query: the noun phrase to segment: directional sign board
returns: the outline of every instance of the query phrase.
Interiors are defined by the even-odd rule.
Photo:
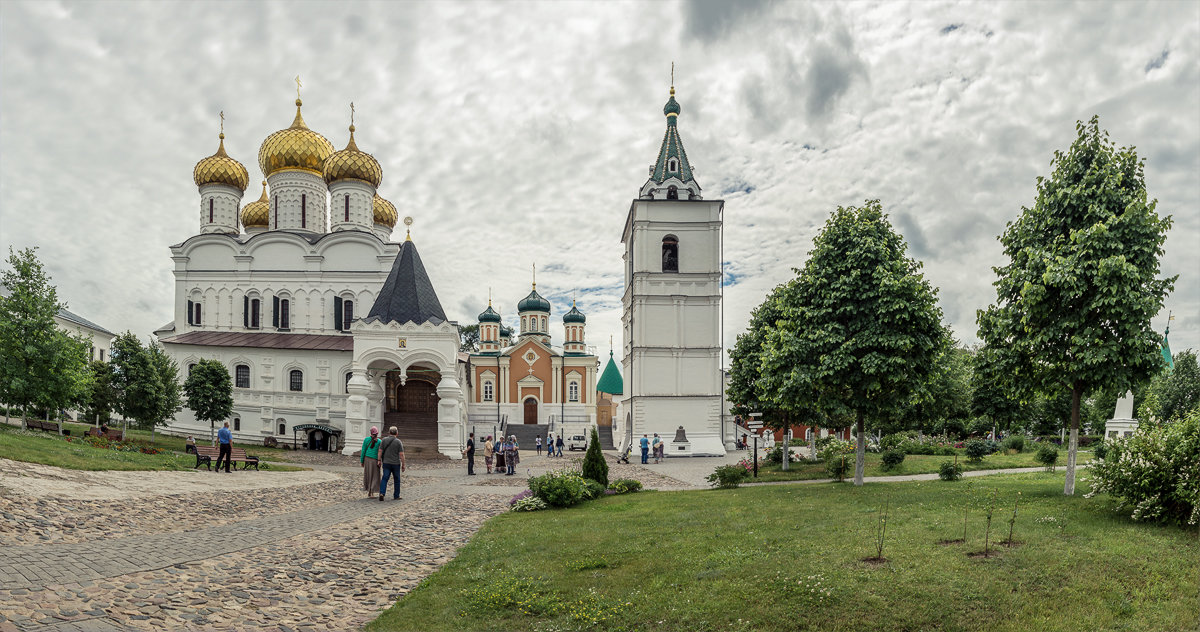
[[[753,420],[747,423],[747,427],[750,429],[755,430],[761,429],[763,426],[763,422],[755,420]]]

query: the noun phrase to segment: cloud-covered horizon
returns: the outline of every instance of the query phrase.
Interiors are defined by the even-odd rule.
[[[1036,199],[1036,177],[1049,175],[1053,152],[1070,147],[1077,122],[1095,114],[1118,146],[1136,145],[1159,213],[1174,215],[1161,274],[1181,276],[1154,326],[1161,332],[1171,309],[1173,349],[1200,348],[1200,4],[912,3],[864,4],[702,1],[679,3],[119,3],[7,2],[0,5],[0,248],[36,246],[69,309],[112,330],[147,334],[171,319],[174,281],[168,247],[198,232],[198,194],[190,176],[194,163],[215,151],[219,111],[225,111],[226,149],[252,173],[244,204],[258,197],[257,147],[268,134],[291,124],[296,74],[303,78],[304,120],[339,148],[346,144],[350,101],[355,102],[358,146],[378,158],[385,173],[379,192],[415,221],[412,234],[449,317],[468,325],[487,304],[488,290],[510,324],[538,264],[538,290],[553,302],[556,323],[575,296],[588,318],[587,341],[603,356],[610,334],[620,345],[621,228],[661,141],[671,62],[681,108],[680,133],[706,198],[725,200],[725,346],[729,348],[764,295],[804,263],[813,238],[834,208],[878,198],[938,292],[946,320],[964,345],[976,342],[975,312],[994,300],[992,267],[1005,263],[997,235]]]

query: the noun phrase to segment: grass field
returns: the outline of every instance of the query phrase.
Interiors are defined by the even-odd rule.
[[[951,456],[908,455],[900,465],[889,470],[883,470],[880,461],[881,455],[877,453],[866,453],[864,476],[890,476],[937,473],[942,463],[956,460]],[[964,452],[959,449],[958,463],[966,471],[1036,467],[1042,466],[1035,459],[1036,448],[1015,454],[996,453],[988,456],[978,463],[967,462]],[[789,471],[783,471],[778,463],[766,467],[760,457],[758,481],[810,480],[831,478],[823,463],[789,463]],[[1087,463],[1092,457],[1091,451],[1080,450],[1077,455],[1077,464]],[[1067,454],[1065,449],[1060,450],[1058,468],[1065,466]],[[845,457],[850,465],[849,478],[853,478],[853,453]]]
[[[128,431],[128,438],[165,450],[162,454],[153,455],[94,447],[78,440],[90,426],[75,424],[65,424],[71,431],[71,442],[53,433],[20,431],[19,427],[0,424],[0,458],[80,470],[190,470],[195,466],[196,457],[183,454],[184,439],[156,434],[152,442],[147,431]],[[248,450],[248,454],[256,454],[262,458],[276,458],[274,454],[281,451],[258,446],[259,450]],[[278,471],[297,471],[304,468],[274,465],[269,468]]]
[[[490,520],[457,557],[370,624],[367,630],[724,630],[757,631],[830,630],[983,630],[1048,632],[1058,630],[1195,630],[1200,622],[1200,540],[1196,531],[1134,523],[1102,497],[1062,496],[1062,472],[990,476],[969,481],[875,483],[860,488],[837,483],[681,492],[652,492],[603,498],[571,509],[505,514]],[[1005,539],[1014,501],[1020,494],[1013,546],[996,546],[993,557],[971,557],[984,549],[985,511],[993,492],[997,495],[991,541]],[[872,526],[883,503],[890,505],[882,564],[862,561],[874,554]],[[968,508],[966,543],[941,543],[963,537],[964,506]]]

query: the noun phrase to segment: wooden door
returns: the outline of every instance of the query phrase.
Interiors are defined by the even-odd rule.
[[[532,398],[525,399],[524,406],[524,424],[538,424],[538,410],[536,399]]]

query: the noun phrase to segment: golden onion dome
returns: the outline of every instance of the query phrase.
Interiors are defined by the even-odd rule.
[[[324,162],[334,151],[333,145],[323,136],[307,127],[301,115],[302,100],[296,98],[297,113],[291,127],[276,132],[267,137],[260,147],[258,158],[264,177],[285,169],[297,169],[311,172],[321,175]]]
[[[244,206],[241,212],[241,222],[244,228],[269,228],[269,215],[270,205],[267,193],[267,183],[264,179],[262,182],[262,193],[259,199]]]
[[[354,137],[355,127],[352,123],[349,127],[350,137],[345,149],[335,152],[325,161],[323,169],[324,178],[327,184],[337,181],[350,179],[368,182],[374,187],[378,187],[382,180],[382,170],[378,162],[373,156],[358,149]]]
[[[382,224],[394,229],[398,215],[395,206],[390,202],[376,194],[373,200],[373,220],[375,224]]]
[[[199,161],[195,166],[193,171],[194,181],[198,187],[210,184],[222,184],[234,187],[244,192],[248,185],[248,173],[245,167],[226,153],[223,142],[225,137],[222,131],[219,136],[220,142],[216,153]]]

